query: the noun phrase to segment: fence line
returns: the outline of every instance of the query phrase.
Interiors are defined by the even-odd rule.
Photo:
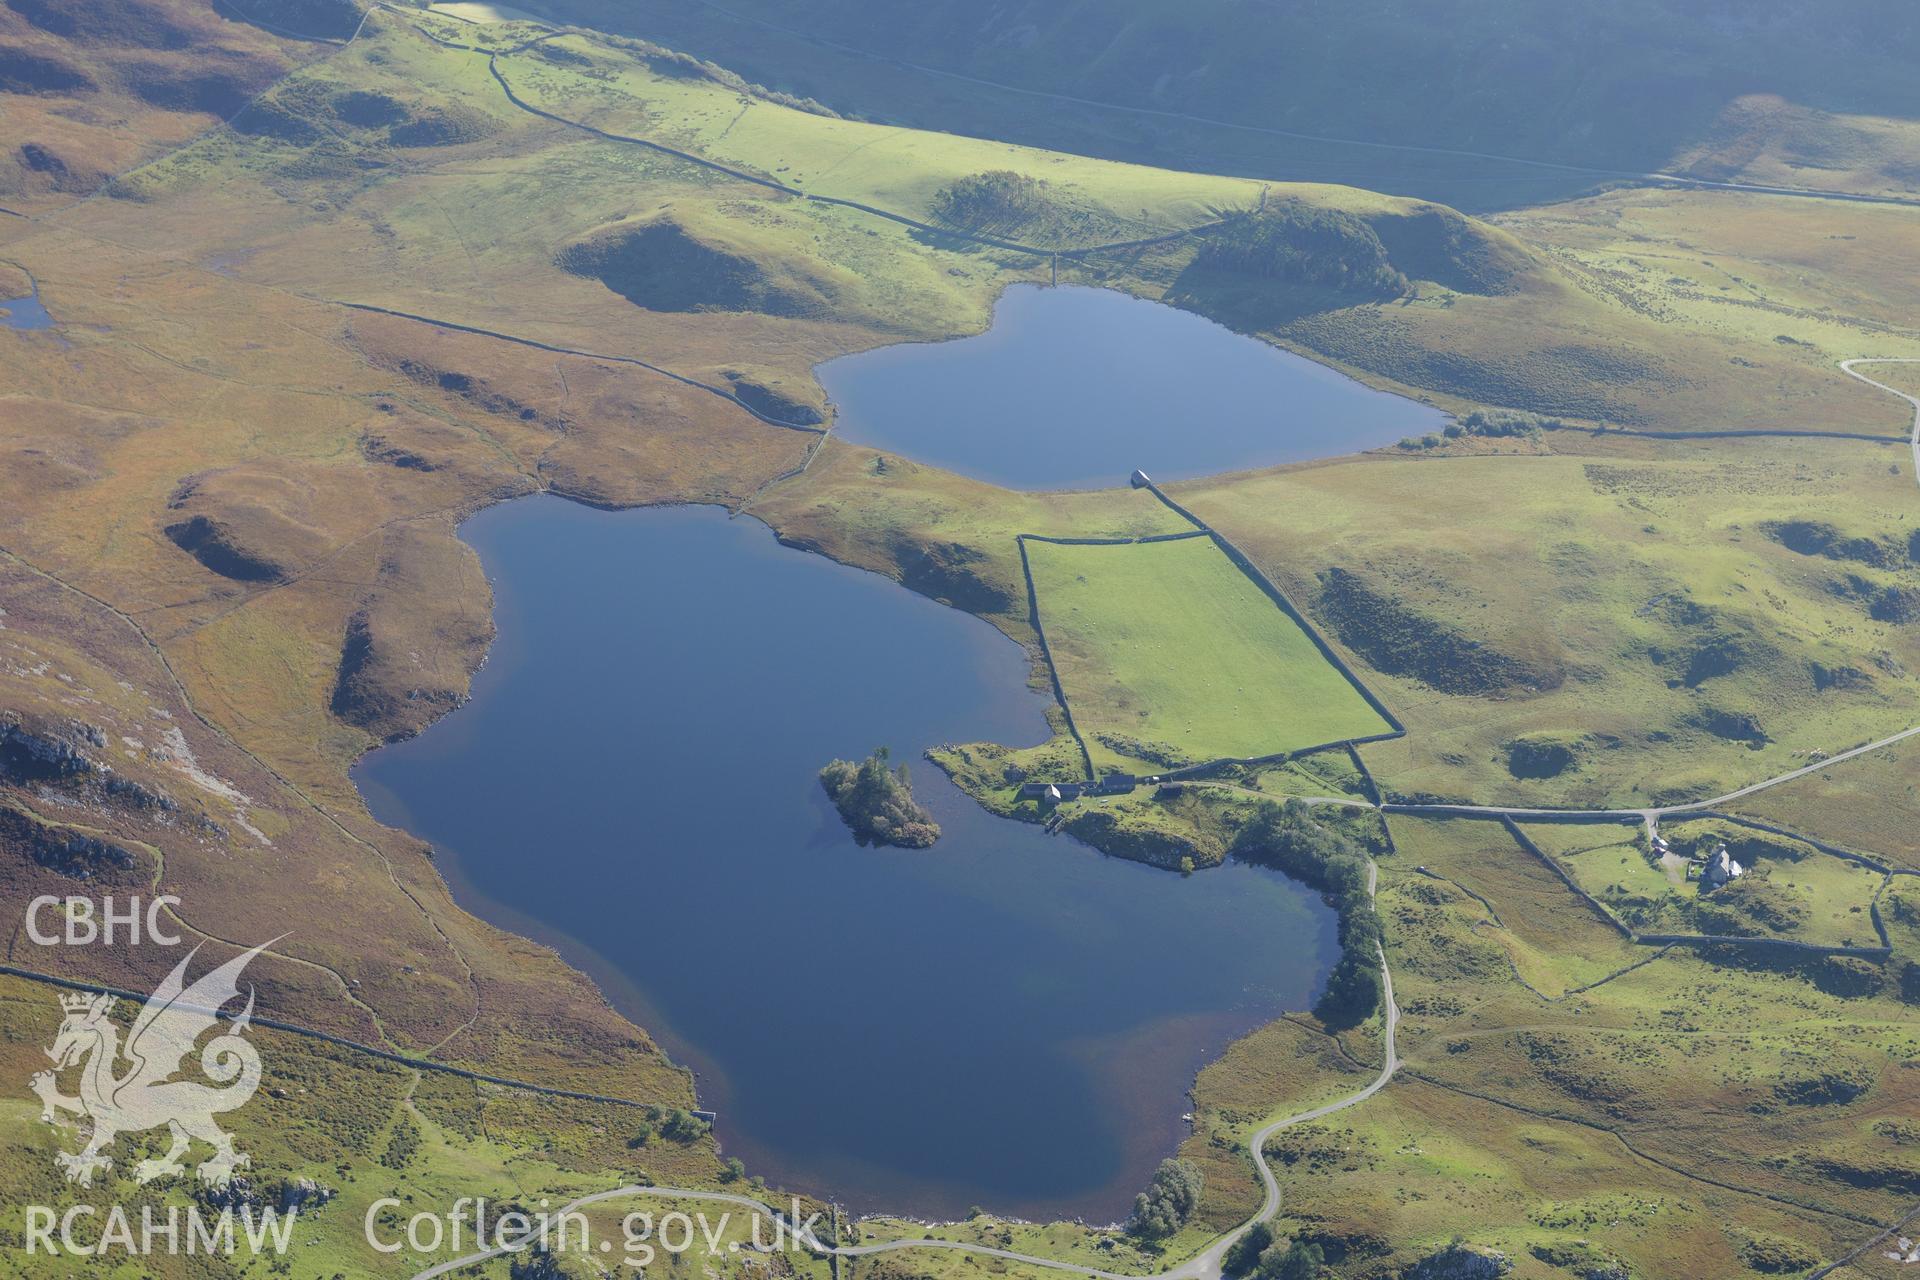
[[[1498,820],[1520,847],[1546,865],[1571,892],[1632,944],[1654,946],[1709,946],[1766,947],[1799,951],[1814,955],[1841,955],[1883,960],[1890,958],[1893,950],[1875,907],[1871,917],[1883,944],[1877,947],[1816,943],[1766,936],[1703,934],[1643,934],[1632,929],[1595,896],[1582,887],[1562,865],[1533,841],[1510,815],[1469,809],[1389,804],[1381,805],[1381,812],[1452,819]],[[1567,820],[1606,823],[1608,818],[1583,815]],[[1870,861],[1856,856],[1852,860],[1872,867]]]
[[[1051,684],[1069,732],[1080,749],[1088,781],[1094,781],[1096,776],[1089,748],[1075,721],[1060,678],[1058,665],[1054,659],[1042,622],[1037,599],[1037,592],[1026,547],[1027,534],[1017,534],[1016,539],[1027,588],[1030,620],[1048,668]]]
[[[1337,652],[1279,586],[1260,570],[1248,556],[1216,529],[1170,497],[1143,472],[1136,472],[1137,481],[1165,505],[1211,538],[1229,559],[1273,600],[1304,632],[1320,652],[1343,676],[1377,714],[1392,728],[1392,732],[1349,740],[1353,742],[1381,741],[1405,736],[1405,725]]]

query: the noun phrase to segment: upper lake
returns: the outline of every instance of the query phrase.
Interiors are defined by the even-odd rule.
[[[1237,333],[1195,314],[1102,288],[1018,286],[1003,293],[986,333],[941,343],[893,345],[824,362],[814,370],[836,408],[835,435],[1005,486],[1029,489],[1118,487],[1138,468],[1157,479],[1180,479],[1351,453],[1438,430],[1448,419],[1434,408],[1365,386],[1337,371]]]
[[[779,545],[762,524],[706,507],[607,513],[540,496],[488,509],[462,526],[495,582],[498,639],[466,705],[418,738],[369,754],[355,774],[376,815],[432,841],[460,902],[495,923],[551,942],[698,1077],[725,1149],[776,1184],[827,1194],[855,1208],[957,1217],[972,1203],[1010,1214],[1118,1220],[1157,1162],[1181,1141],[1193,1074],[1230,1040],[1312,1000],[1337,954],[1333,915],[1309,892],[1271,871],[1233,864],[1186,878],[1113,858],[982,811],[918,756],[929,744],[980,739],[1028,745],[1044,738],[1046,699],[1030,690],[1024,651],[986,624],[871,575]],[[883,745],[913,763],[916,790],[946,831],[930,851],[857,848],[816,782],[820,765]]]

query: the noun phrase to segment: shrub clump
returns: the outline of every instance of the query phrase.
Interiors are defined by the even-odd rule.
[[[1223,1274],[1237,1279],[1249,1277],[1253,1280],[1313,1280],[1324,1273],[1325,1253],[1321,1245],[1307,1241],[1276,1239],[1270,1227],[1264,1222],[1254,1224],[1228,1251],[1223,1261]]]
[[[942,832],[930,814],[914,800],[907,766],[890,767],[888,749],[882,747],[860,763],[835,759],[820,771],[821,784],[860,845],[882,844],[921,849],[932,845]]]
[[[1129,1233],[1147,1240],[1162,1240],[1174,1235],[1190,1220],[1200,1201],[1203,1183],[1200,1168],[1185,1160],[1170,1157],[1161,1163],[1146,1189],[1137,1196],[1127,1226]]]
[[[1392,298],[1404,295],[1410,287],[1407,277],[1395,268],[1374,229],[1352,213],[1285,200],[1229,223],[1207,238],[1194,260],[1195,267],[1285,282],[1319,286],[1372,298]]]
[[[1024,225],[1045,213],[1048,206],[1045,182],[1011,170],[994,170],[965,176],[940,189],[933,199],[932,210],[936,219],[944,224],[976,230],[996,229],[1005,230]]]
[[[1545,431],[1565,429],[1566,425],[1562,419],[1522,413],[1496,412],[1491,414],[1477,410],[1468,413],[1465,417],[1447,424],[1440,433],[1429,433],[1421,437],[1407,437],[1398,442],[1398,449],[1409,451],[1435,448],[1448,441],[1472,438],[1499,439],[1516,438],[1536,442]]]

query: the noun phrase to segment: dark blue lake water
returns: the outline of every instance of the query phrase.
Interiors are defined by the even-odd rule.
[[[1180,479],[1350,453],[1441,429],[1447,417],[1434,408],[1365,386],[1339,372],[1224,328],[1198,315],[1102,288],[1017,286],[1004,292],[986,333],[943,343],[893,345],[820,364],[815,373],[837,408],[836,435],[1008,487],[1031,489],[1119,487],[1137,467],[1157,479]]]
[[[1235,865],[1181,879],[985,814],[925,762],[915,766],[916,791],[946,829],[930,851],[858,848],[815,781],[821,764],[886,745],[904,760],[941,741],[1039,742],[1046,700],[1028,689],[1026,655],[990,626],[870,575],[778,545],[762,524],[701,507],[610,514],[543,497],[486,510],[462,527],[494,578],[499,638],[466,706],[417,739],[370,754],[355,773],[376,814],[435,843],[462,902],[486,918],[553,943],[698,1076],[725,1148],[777,1184],[826,1193],[854,1207],[956,1217],[973,1203],[1010,1213],[1118,1219],[1155,1164],[1180,1141],[1192,1075],[1229,1040],[1311,1000],[1337,953],[1331,915],[1312,894],[1268,871]]]

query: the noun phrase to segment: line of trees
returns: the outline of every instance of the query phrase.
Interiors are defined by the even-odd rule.
[[[1264,803],[1236,835],[1231,852],[1244,860],[1276,868],[1322,893],[1338,914],[1341,955],[1313,1012],[1325,1023],[1334,1028],[1354,1027],[1372,1016],[1381,1006],[1383,991],[1380,955],[1381,930],[1371,895],[1367,892],[1368,868],[1365,854],[1348,836],[1313,819],[1310,807],[1295,799],[1284,804]]]

